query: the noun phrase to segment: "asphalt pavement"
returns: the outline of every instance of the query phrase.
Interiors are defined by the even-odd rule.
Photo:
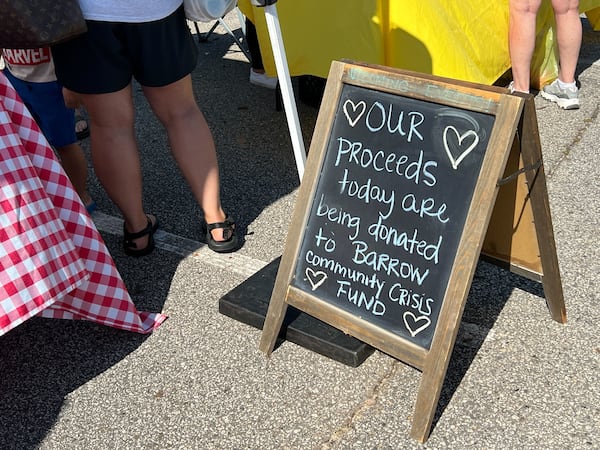
[[[600,86],[600,32],[592,32],[586,24],[578,71],[581,88],[581,109],[565,112],[537,95],[535,101],[568,321],[563,325],[552,320],[546,307],[541,286],[482,261],[478,264],[428,441],[421,445],[409,437],[421,372],[377,350],[355,368],[285,340],[268,359],[258,348],[261,330],[220,313],[218,301],[282,254],[299,183],[284,111],[277,110],[275,92],[248,84],[249,62],[221,26],[207,41],[199,43],[200,58],[192,77],[197,97],[215,136],[222,179],[222,196],[225,209],[235,218],[245,243],[235,254],[217,255],[206,248],[201,227],[201,213],[170,155],[166,136],[136,85],[135,96],[146,208],[162,221],[154,254],[140,259],[126,258],[120,247],[122,220],[91,171],[90,190],[99,208],[93,217],[139,310],[164,312],[170,318],[151,335],[139,335],[80,321],[67,321],[33,318],[0,338],[0,449],[416,449],[600,449],[600,299],[598,276],[600,269],[600,151],[600,106],[596,93]],[[298,101],[299,118],[308,149],[318,110]],[[239,23],[233,14],[226,19],[239,36]]]

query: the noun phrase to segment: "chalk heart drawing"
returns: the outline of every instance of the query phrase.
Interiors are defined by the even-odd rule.
[[[461,162],[473,151],[479,142],[479,137],[475,131],[469,130],[460,135],[457,129],[451,125],[445,128],[443,135],[444,147],[453,168],[456,170]],[[448,138],[448,132],[452,132],[458,143],[459,151],[463,151],[458,156],[458,158],[455,158],[449,147]],[[466,142],[471,142],[469,146],[463,145],[463,141],[472,136],[472,140]]]
[[[327,278],[327,274],[322,271],[315,271],[311,268],[306,268],[305,273],[308,280],[311,285],[313,291],[323,284]]]
[[[421,316],[417,317],[415,314],[410,311],[406,311],[403,315],[404,324],[410,333],[413,338],[419,333],[431,325],[431,320],[426,316]]]
[[[343,108],[344,113],[351,127],[354,127],[366,111],[366,103],[363,101],[361,101],[356,104],[351,100],[349,99],[345,101]]]

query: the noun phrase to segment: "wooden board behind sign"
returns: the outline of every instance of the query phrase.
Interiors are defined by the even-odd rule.
[[[482,256],[503,267],[525,277],[542,282],[547,305],[553,319],[561,323],[566,323],[567,319],[548,196],[543,163],[543,159],[534,102],[532,96],[526,94],[523,109],[504,176],[499,182],[500,190],[495,205],[482,250]]]
[[[540,281],[543,273],[535,227],[531,225],[534,221],[525,174],[508,180],[505,184],[501,185],[483,246],[482,253],[499,265],[504,265],[508,269],[532,279]],[[519,140],[515,139],[504,174],[506,179],[524,168],[519,145]]]
[[[504,90],[387,68],[334,61],[329,76],[288,237],[264,325],[260,349],[271,354],[287,305],[291,305],[423,371],[411,435],[422,442],[428,435],[460,320],[497,196],[526,100]],[[562,308],[562,291],[550,301]]]

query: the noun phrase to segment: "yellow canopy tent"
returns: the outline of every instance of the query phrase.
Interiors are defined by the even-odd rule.
[[[416,1],[396,0],[277,0],[277,10],[291,76],[309,74],[326,78],[332,60],[343,58],[394,67],[491,85],[511,67],[508,49],[508,1],[494,2],[482,2],[478,0],[422,0]],[[538,16],[538,33],[536,51],[532,65],[532,86],[539,87],[557,77],[557,57],[553,42],[553,13],[549,2],[544,2]],[[238,5],[256,26],[266,71],[271,75],[276,75],[264,14],[261,9],[251,6],[249,0],[239,0]],[[588,13],[589,20],[596,29],[600,28],[600,0],[580,0],[580,10]]]
[[[592,26],[595,31],[600,31],[600,7],[598,8],[592,9],[585,12],[586,15]]]

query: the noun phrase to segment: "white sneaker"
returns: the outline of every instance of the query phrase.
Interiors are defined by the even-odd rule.
[[[517,91],[514,87],[514,81],[511,81],[507,87],[509,89],[510,93],[520,92],[521,93],[529,94],[531,92],[527,91]]]
[[[277,77],[270,77],[263,73],[258,73],[251,69],[250,74],[250,83],[259,86],[264,87],[270,89],[275,89],[278,81]]]
[[[558,78],[554,82],[549,85],[544,86],[541,92],[542,97],[550,101],[557,103],[558,106],[566,110],[578,109],[580,105],[577,87],[562,89],[558,83]]]

